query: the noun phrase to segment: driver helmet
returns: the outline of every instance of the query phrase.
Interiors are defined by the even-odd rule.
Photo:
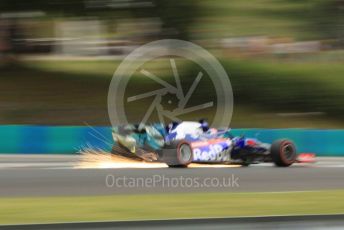
[[[202,119],[198,122],[201,124],[201,129],[202,127],[203,132],[207,132],[209,130],[209,126],[208,122],[204,119]]]

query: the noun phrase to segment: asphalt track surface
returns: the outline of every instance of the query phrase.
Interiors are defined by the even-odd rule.
[[[64,229],[91,229],[95,230],[118,229],[160,229],[179,230],[186,229],[190,230],[215,229],[219,230],[232,229],[282,229],[286,230],[297,229],[327,229],[336,230],[343,229],[344,221],[344,216],[339,214],[340,215],[321,215],[299,216],[277,216],[255,217],[221,218],[191,219],[159,220],[137,221],[100,222],[63,223],[55,224],[44,224],[22,225],[0,226],[0,230],[4,229],[11,230],[16,230],[21,229],[25,230],[42,229],[57,229],[55,230]]]
[[[253,165],[249,167],[243,167],[223,165],[200,165],[194,164],[189,168],[167,168],[166,165],[160,163],[156,164],[121,161],[102,156],[91,157],[62,155],[0,155],[0,197],[21,196],[94,195],[157,193],[196,192],[270,192],[344,189],[344,158],[319,158],[316,164],[301,164],[286,168],[278,168],[270,164]],[[138,181],[137,184],[129,184],[133,181]],[[223,180],[228,180],[224,185]],[[228,183],[229,179],[233,182]]]

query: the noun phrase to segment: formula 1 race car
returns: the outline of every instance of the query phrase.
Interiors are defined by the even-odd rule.
[[[314,154],[302,154],[298,156],[295,145],[292,141],[285,139],[276,140],[272,144],[264,143],[254,138],[248,138],[244,136],[233,136],[229,130],[218,130],[213,128],[209,128],[205,119],[198,122],[174,122],[166,126],[161,124],[143,125],[144,124],[120,126],[114,128],[112,133],[115,143],[112,150],[112,154],[116,154],[127,157],[147,161],[155,161],[164,162],[171,167],[185,167],[192,162],[203,163],[219,163],[247,165],[265,162],[273,162],[276,166],[283,167],[287,167],[297,162],[314,162]]]

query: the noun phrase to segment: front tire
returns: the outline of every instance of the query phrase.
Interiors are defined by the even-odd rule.
[[[193,158],[193,154],[191,146],[187,141],[181,140],[183,141],[175,142],[167,146],[162,150],[163,160],[169,167],[186,167],[192,162]]]
[[[297,156],[296,148],[293,142],[285,139],[281,139],[276,141],[272,143],[271,148],[271,154],[272,160],[277,167],[288,167],[293,164],[296,160]]]

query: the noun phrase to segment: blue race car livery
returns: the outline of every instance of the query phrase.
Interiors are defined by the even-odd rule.
[[[285,167],[301,161],[298,159],[305,158],[304,153],[298,156],[295,145],[292,141],[285,139],[276,140],[271,144],[262,142],[255,138],[248,138],[244,136],[233,136],[230,129],[224,130],[218,130],[213,128],[209,128],[207,123],[203,120],[196,122],[191,122],[187,121],[178,123],[174,122],[165,126],[161,124],[143,125],[130,125],[115,127],[113,130],[113,138],[115,142],[112,153],[127,157],[149,161],[157,161],[164,162],[171,167],[184,167],[193,162],[202,163],[219,163],[248,165],[251,164],[265,162],[273,162],[276,166]],[[308,163],[314,161],[314,154],[307,154]]]

